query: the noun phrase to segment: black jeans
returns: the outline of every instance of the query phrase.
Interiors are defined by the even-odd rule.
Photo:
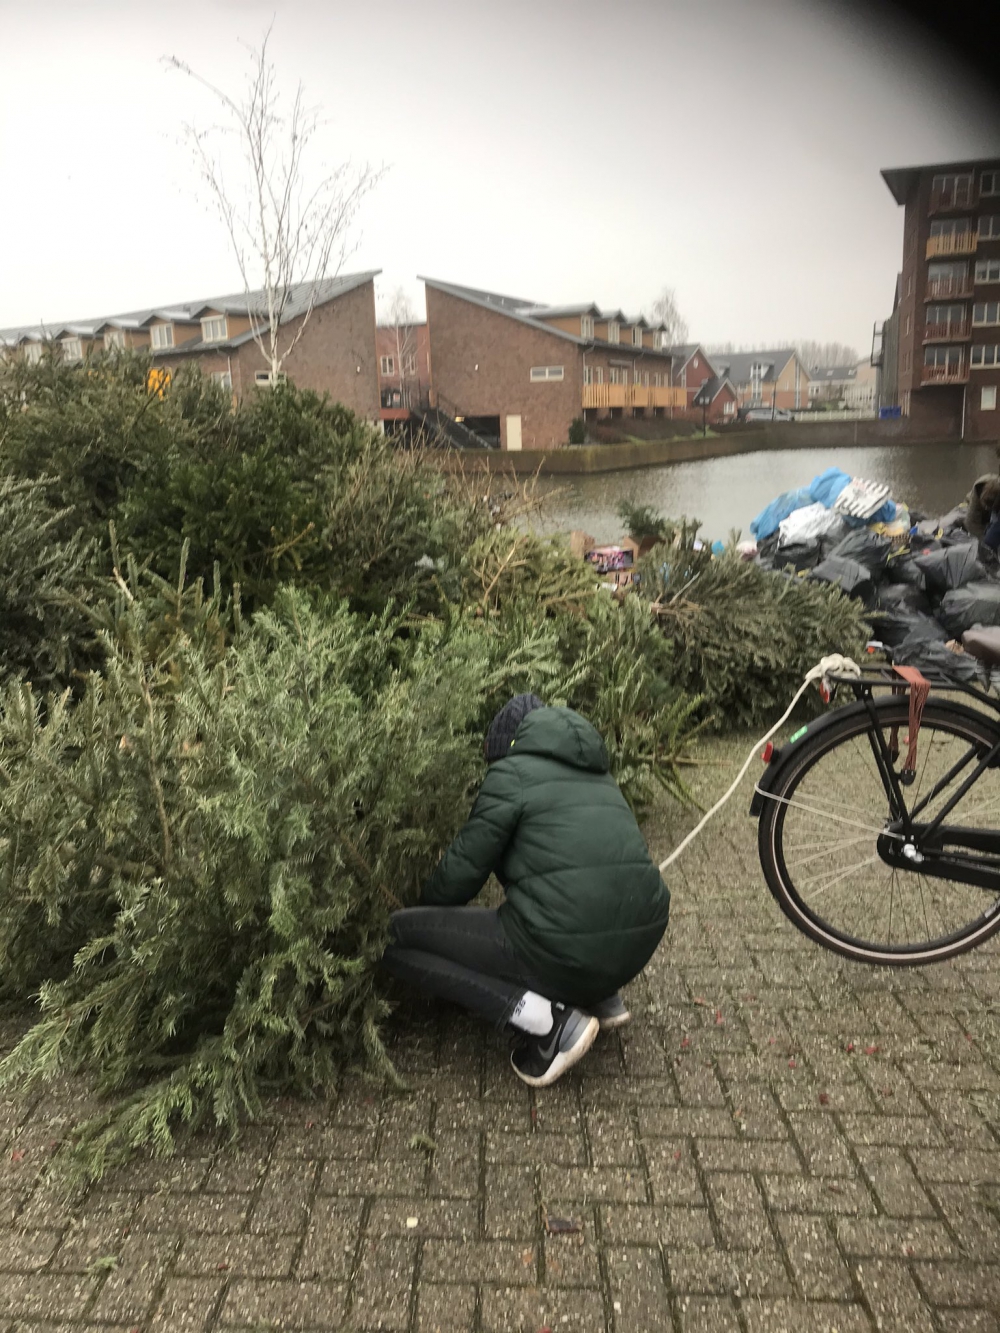
[[[383,967],[393,976],[411,984],[422,993],[452,1001],[500,1026],[506,1023],[526,989],[545,995],[545,984],[524,965],[514,951],[499,920],[497,910],[477,907],[416,907],[393,912],[390,925],[392,941],[384,954]]]

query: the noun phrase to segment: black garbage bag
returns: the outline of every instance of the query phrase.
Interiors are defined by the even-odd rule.
[[[790,543],[777,549],[772,556],[772,568],[781,569],[791,566],[796,572],[813,569],[823,558],[819,539],[811,539],[807,541]]]
[[[978,539],[961,527],[955,527],[942,534],[940,540],[942,547],[949,548],[971,544],[978,545]]]
[[[1000,582],[969,582],[964,587],[947,591],[936,610],[936,617],[951,637],[957,638],[975,624],[990,625],[1000,625]]]
[[[905,550],[891,555],[886,565],[881,586],[891,584],[912,586],[922,590],[926,587],[923,573],[917,566],[911,553]]]
[[[978,560],[976,544],[966,544],[954,545],[928,554],[915,555],[914,562],[924,575],[927,593],[932,598],[939,598],[952,589],[960,588],[973,581],[982,581],[985,576],[985,570]]]
[[[931,602],[924,590],[919,584],[901,583],[892,583],[884,581],[878,585],[876,607],[880,610],[896,612],[904,610],[927,613],[931,612]]]
[[[941,642],[909,638],[893,650],[892,659],[894,664],[912,666],[930,675],[942,677],[956,683],[977,683],[981,681],[981,671],[975,660],[968,654],[954,652]]]
[[[837,543],[829,553],[831,557],[852,560],[860,564],[877,576],[885,569],[891,548],[891,542],[865,528],[861,528],[851,532]]]
[[[875,612],[868,616],[872,627],[872,637],[890,647],[894,647],[908,640],[915,640],[945,642],[949,636],[947,632],[935,618],[922,612],[914,612],[905,608]]]
[[[865,566],[854,560],[830,555],[820,562],[807,576],[811,580],[838,585],[848,597],[860,600],[868,606],[874,600],[875,588],[872,572]]]

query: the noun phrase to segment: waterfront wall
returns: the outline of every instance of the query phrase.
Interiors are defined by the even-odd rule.
[[[431,452],[427,456],[446,470],[484,470],[522,475],[582,475],[659,466],[754,452],[802,448],[835,448],[939,442],[943,451],[958,442],[915,428],[909,420],[902,418],[894,420],[861,420],[825,423],[775,423],[736,428],[711,438],[689,437],[682,439],[585,446],[515,452],[467,450]]]

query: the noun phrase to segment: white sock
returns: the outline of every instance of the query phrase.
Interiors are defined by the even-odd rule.
[[[511,1014],[509,1022],[520,1030],[536,1035],[544,1035],[551,1030],[553,1022],[552,1006],[549,1000],[540,994],[529,990],[524,992]]]

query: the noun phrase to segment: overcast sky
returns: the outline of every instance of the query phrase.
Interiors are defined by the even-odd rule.
[[[422,308],[421,274],[552,303],[588,300],[634,312],[672,285],[695,338],[708,342],[842,341],[868,351],[873,323],[888,314],[901,250],[902,217],[879,175],[879,168],[1000,153],[1000,108],[982,92],[962,92],[963,73],[899,27],[820,0],[617,0],[533,0],[322,3],[318,0],[173,0],[167,5],[101,0],[0,1],[0,327],[83,318],[237,290],[241,281],[220,225],[209,210],[180,131],[185,119],[207,124],[212,110],[198,87],[160,63],[173,53],[228,90],[240,88],[253,45],[274,16],[272,51],[282,82],[301,82],[330,119],[323,136],[326,158],[386,165],[386,176],[363,208],[348,269],[382,268],[379,291],[403,285]]]

